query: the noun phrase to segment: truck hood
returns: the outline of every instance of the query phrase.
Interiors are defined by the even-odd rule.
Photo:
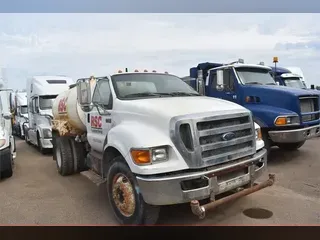
[[[316,91],[312,91],[296,88],[294,88],[285,86],[261,85],[250,85],[250,89],[252,89],[252,91],[261,93],[263,92],[267,92],[269,95],[272,91],[272,93],[277,94],[282,94],[296,96],[298,97],[308,95],[313,95],[318,96],[320,95],[320,91],[318,94]]]
[[[159,123],[159,120],[167,124],[172,117],[183,115],[201,113],[217,111],[224,111],[226,110],[243,112],[248,110],[241,106],[232,102],[216,98],[201,96],[195,97],[169,97],[146,99],[126,101],[117,102],[117,106],[116,109],[120,111],[118,113],[130,115],[135,118],[137,117],[142,119],[140,121],[150,119]],[[129,119],[131,117],[127,116]]]
[[[296,112],[299,108],[300,110],[298,98],[304,96],[316,96],[320,97],[320,92],[318,93],[314,91],[305,90],[301,89],[288,87],[284,86],[280,86],[250,85],[251,86],[246,85],[244,88],[244,92],[245,96],[255,96],[260,98],[260,103],[276,107],[287,109]]]

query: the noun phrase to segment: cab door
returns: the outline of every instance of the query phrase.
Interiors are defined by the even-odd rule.
[[[109,79],[105,78],[99,80],[96,84],[93,95],[92,99],[93,109],[87,115],[87,137],[92,149],[99,153],[103,153],[105,142],[106,137],[108,133],[111,128],[112,120],[112,114],[113,100],[110,87]]]
[[[220,98],[226,100],[233,102],[238,103],[237,88],[237,83],[236,78],[234,74],[233,68],[227,68],[223,69],[223,89],[218,89],[217,78],[217,72],[215,71],[210,71],[210,75],[208,84],[209,84],[208,88],[209,96]]]

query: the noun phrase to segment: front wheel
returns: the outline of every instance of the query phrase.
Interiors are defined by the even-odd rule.
[[[277,146],[281,149],[289,151],[297,150],[298,149],[304,145],[305,141],[301,141],[303,142],[291,143],[278,143]]]
[[[264,145],[266,146],[264,146],[267,151],[267,155],[269,155],[270,154],[271,148],[273,144],[271,139],[270,138],[267,130],[262,130],[262,138],[264,142]]]
[[[139,187],[136,179],[134,175],[129,168],[122,156],[118,156],[112,161],[107,174],[107,190],[110,204],[116,218],[120,224],[130,224],[135,225],[148,224],[155,224],[158,219],[160,210],[160,206],[152,206],[144,202],[141,193],[139,193]]]

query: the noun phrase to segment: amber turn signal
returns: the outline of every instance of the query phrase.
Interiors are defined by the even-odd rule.
[[[288,124],[287,123],[287,118],[285,117],[278,117],[275,122],[275,125],[279,125],[280,126]]]
[[[151,163],[150,152],[149,150],[131,150],[131,155],[134,162],[139,165],[144,164],[146,164]]]

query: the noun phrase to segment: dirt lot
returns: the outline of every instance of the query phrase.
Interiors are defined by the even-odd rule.
[[[63,225],[68,224],[113,225],[117,224],[113,216],[108,203],[105,190],[103,186],[98,187],[80,174],[69,177],[62,177],[57,173],[55,163],[50,155],[46,156],[41,155],[34,147],[28,145],[23,141],[17,139],[17,146],[18,150],[15,169],[13,177],[0,182],[0,224],[42,224],[46,225],[55,224]],[[269,159],[268,171],[276,174],[276,184],[273,186],[229,204],[220,207],[213,212],[208,213],[207,218],[203,220],[199,220],[192,214],[188,205],[171,206],[163,208],[159,222],[161,224],[237,225],[292,224],[320,224],[320,159],[319,155],[320,138],[307,142],[299,151],[291,152],[283,152],[275,148]],[[256,207],[270,210],[273,216],[263,219],[250,218],[243,214],[244,210]]]

